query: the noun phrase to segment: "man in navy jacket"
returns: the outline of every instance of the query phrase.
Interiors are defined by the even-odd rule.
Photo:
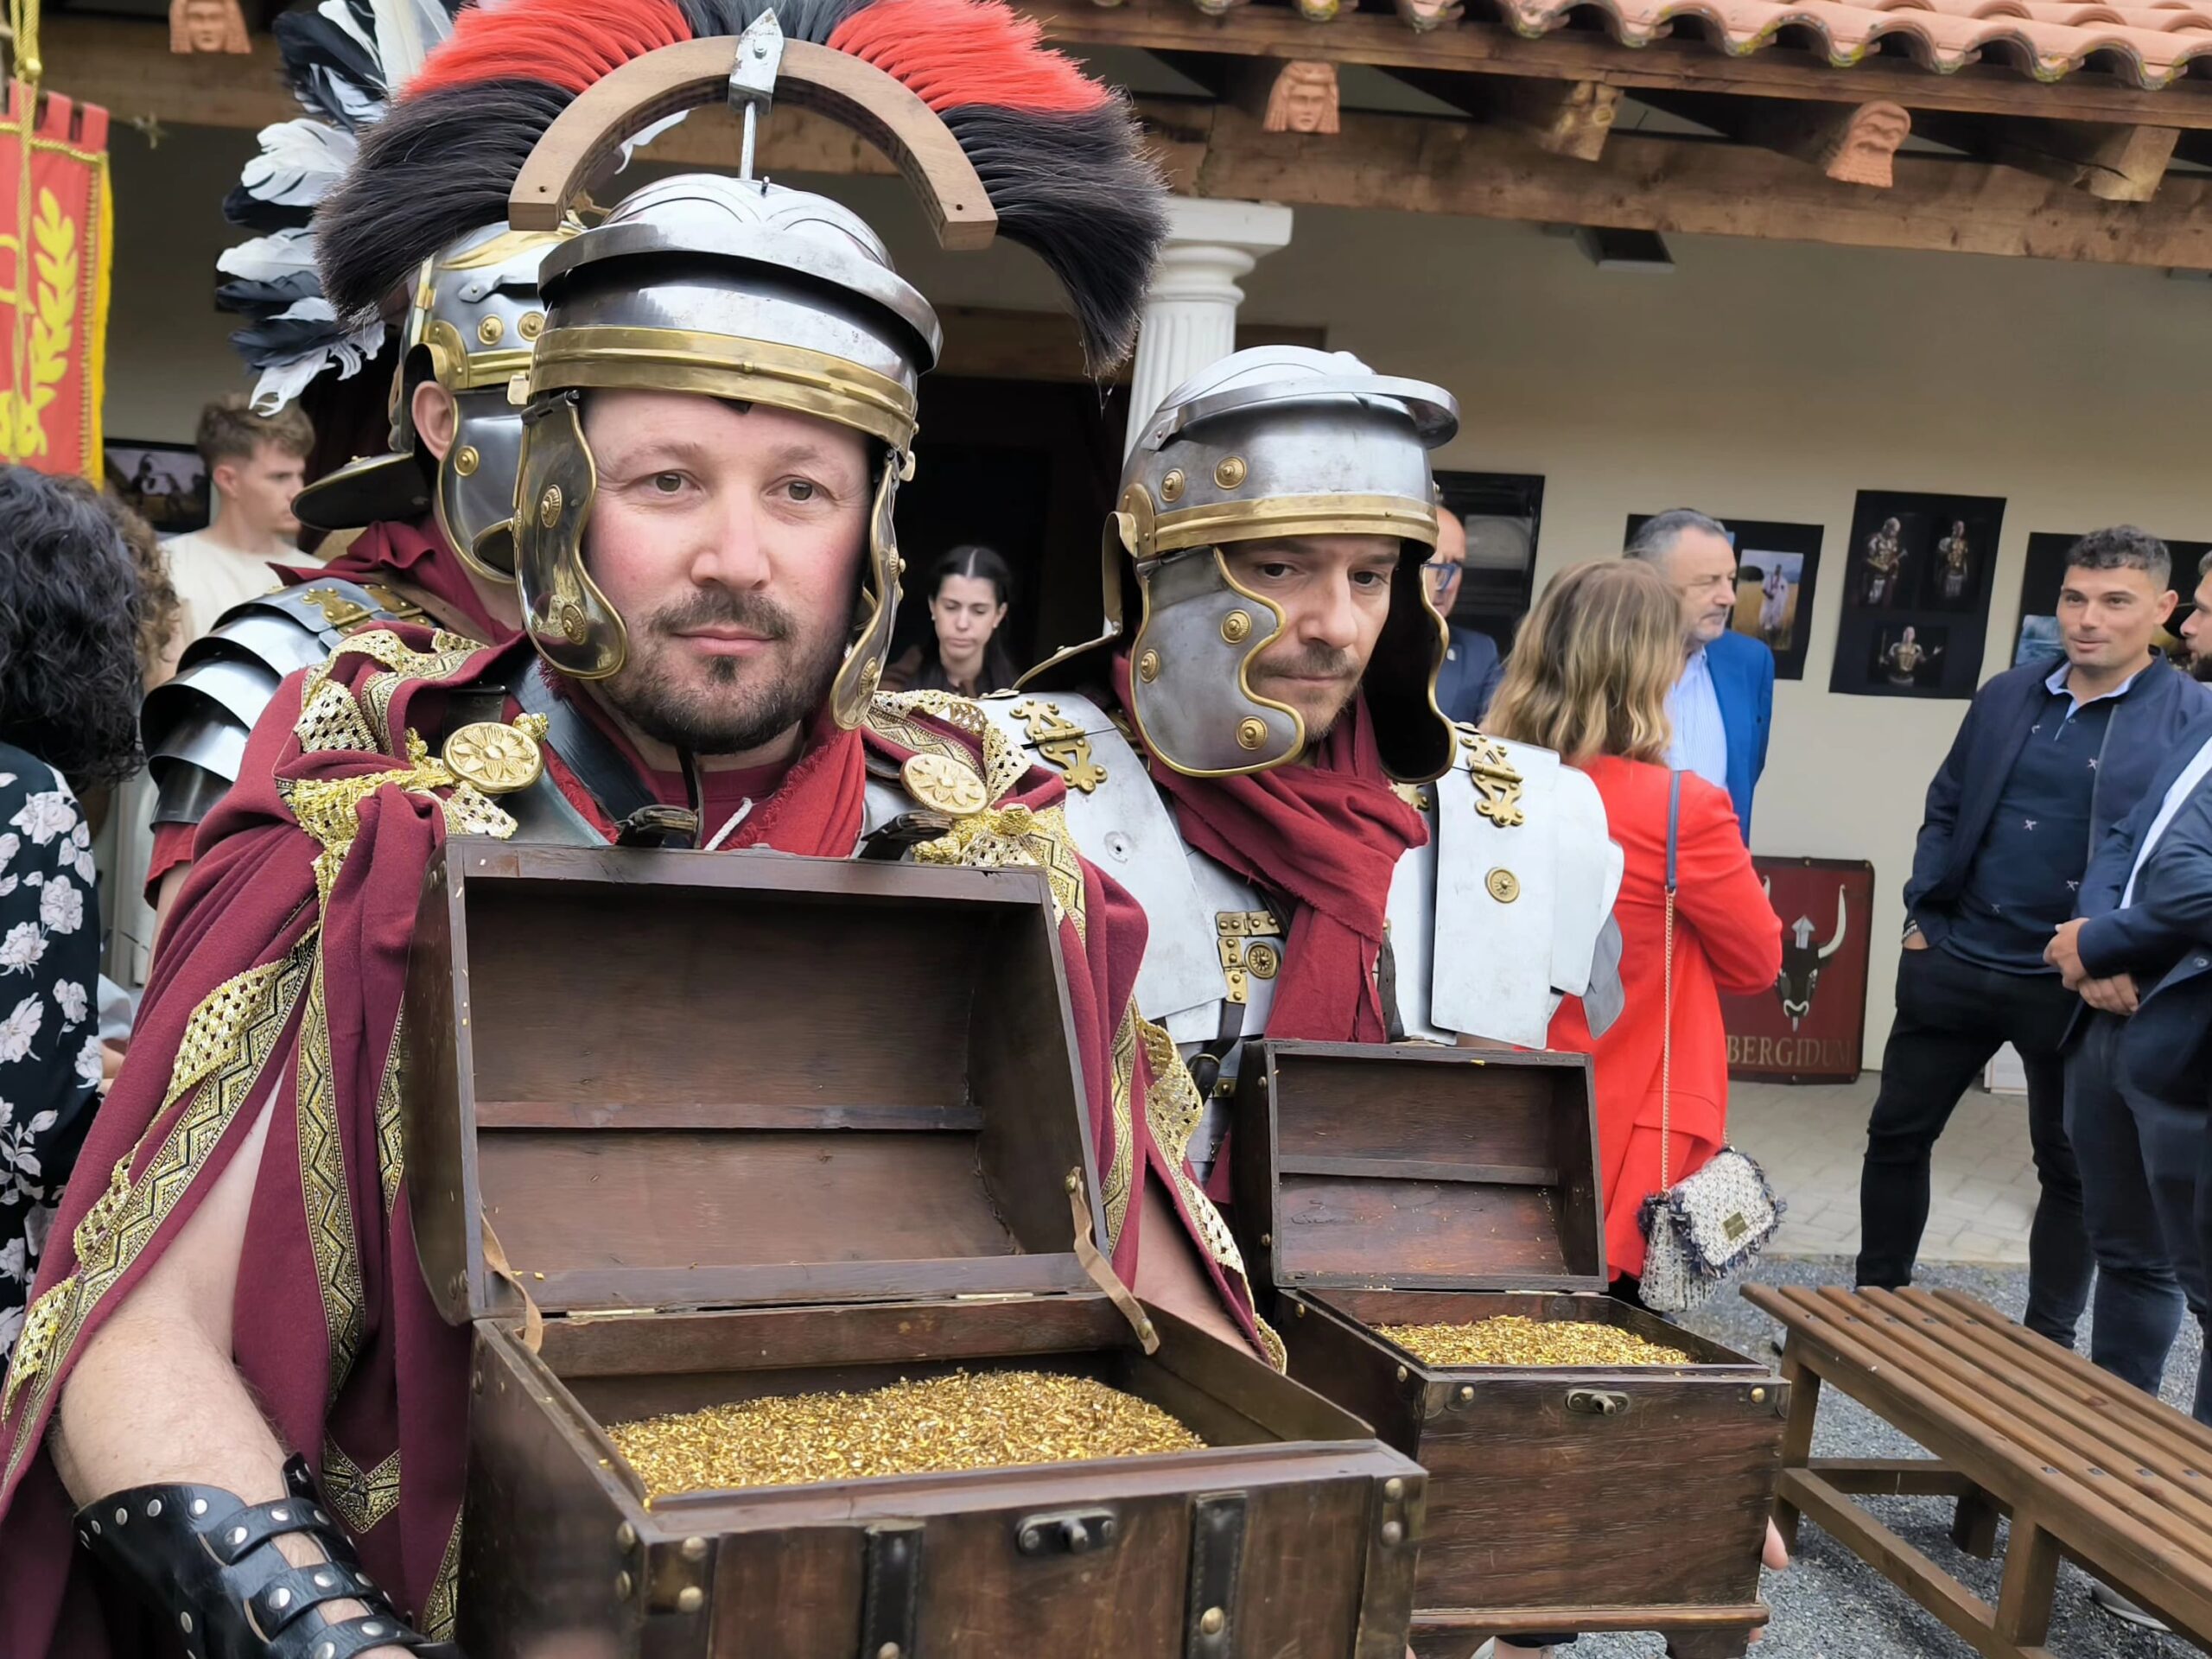
[[[1754,791],[1766,760],[1772,709],[1774,656],[1766,644],[1731,629],[1737,594],[1737,556],[1731,535],[1719,522],[1695,511],[1677,509],[1655,515],[1637,529],[1625,549],[1626,556],[1652,563],[1675,589],[1682,606],[1685,652],[1684,670],[1668,702],[1674,737],[1669,764],[1696,773],[1729,793],[1747,843]]]
[[[1487,634],[1449,622],[1459,592],[1467,544],[1465,525],[1458,514],[1446,506],[1439,511],[1439,540],[1422,570],[1431,603],[1446,619],[1449,635],[1446,659],[1439,672],[1435,691],[1436,703],[1447,720],[1478,725],[1502,680],[1503,668],[1497,645]]]
[[[2155,1394],[2184,1305],[2202,1324],[2208,1319],[2207,1259],[2200,1230],[2199,1169],[2207,1148],[2207,1063],[2212,1060],[2212,715],[2185,731],[2130,817],[2102,842],[2082,884],[2079,918],[2063,925],[2049,947],[2050,958],[2088,1005],[2071,1034],[2067,1065],[2066,1125],[2079,1160],[2098,1272],[2092,1357],[2097,1364]],[[2212,1365],[2201,1365],[2193,1415],[2212,1424]],[[2205,583],[2203,607],[2183,627],[2202,633],[2212,582]]]
[[[2027,1069],[2029,1134],[2042,1191],[2030,1237],[2029,1328],[2069,1346],[2088,1296],[2093,1261],[2082,1217],[2082,1179],[2065,1129],[2065,1070],[2059,1043],[2079,1004],[2044,953],[2055,930],[2073,914],[2093,850],[2135,808],[2192,716],[2212,709],[2212,692],[2168,664],[2151,643],[2173,606],[2169,550],[2156,538],[2126,525],[2085,536],[2070,552],[2058,607],[2064,652],[2000,673],[1979,691],[1930,789],[1905,899],[1907,918],[1893,1023],[1870,1122],[1861,1186],[1862,1240],[1856,1282],[1892,1288],[1909,1283],[1928,1214],[1931,1152],[1961,1096],[2004,1042],[2017,1047]]]

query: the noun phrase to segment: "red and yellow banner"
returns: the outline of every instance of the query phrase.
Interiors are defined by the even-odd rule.
[[[98,482],[102,475],[101,411],[112,225],[106,152],[108,111],[48,92],[18,79],[9,81],[0,115],[0,457],[52,474],[76,473]]]

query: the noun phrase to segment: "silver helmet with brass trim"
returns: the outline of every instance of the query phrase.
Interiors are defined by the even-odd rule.
[[[627,656],[626,625],[588,572],[584,543],[597,477],[582,419],[583,400],[595,390],[636,389],[686,392],[791,410],[851,428],[873,441],[880,459],[853,639],[832,690],[832,709],[845,725],[855,724],[880,679],[897,602],[899,563],[891,518],[897,485],[909,469],[919,376],[935,364],[942,337],[933,309],[896,271],[875,232],[847,208],[825,198],[761,181],[683,174],[640,190],[545,262],[546,323],[531,365],[518,489],[517,568],[525,628],[552,665],[576,678],[600,679],[619,672]]]
[[[430,512],[461,556],[478,574],[502,582],[514,579],[513,502],[523,431],[522,414],[508,399],[509,383],[529,369],[531,348],[546,321],[539,285],[542,261],[582,227],[573,221],[554,232],[518,232],[499,224],[463,238],[420,266],[404,324],[402,363],[392,389],[392,450],[338,469],[302,491],[294,507],[303,523],[321,530],[341,530]],[[424,381],[433,381],[454,397],[455,432],[442,461],[423,444],[411,416],[414,392]]]
[[[1430,453],[1457,432],[1458,406],[1449,392],[1427,383],[1380,376],[1352,354],[1281,345],[1235,352],[1176,389],[1144,425],[1126,466],[1105,548],[1110,633],[1128,604],[1117,588],[1133,575],[1140,616],[1128,645],[1131,713],[1150,749],[1175,771],[1202,777],[1261,772],[1299,758],[1308,738],[1300,713],[1252,690],[1250,666],[1281,632],[1282,615],[1268,600],[1238,585],[1222,550],[1238,543],[1327,534],[1392,537],[1401,547],[1388,615],[1362,683],[1385,768],[1399,780],[1426,781],[1441,774],[1452,760],[1453,735],[1433,695],[1448,640],[1445,623],[1428,601],[1420,571],[1438,536]]]

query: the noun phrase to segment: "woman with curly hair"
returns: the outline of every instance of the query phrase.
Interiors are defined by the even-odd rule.
[[[10,466],[0,469],[0,1362],[13,1347],[54,1210],[89,1123],[104,1071],[95,1000],[99,968],[99,909],[89,830],[74,791],[123,780],[140,766],[137,713],[141,683],[139,579],[118,526],[97,498],[77,485]]]

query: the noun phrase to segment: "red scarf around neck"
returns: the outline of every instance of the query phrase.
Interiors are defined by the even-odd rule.
[[[1389,785],[1363,696],[1355,702],[1303,763],[1242,776],[1195,779],[1175,772],[1155,756],[1147,756],[1152,776],[1170,798],[1186,842],[1246,880],[1288,896],[1295,906],[1267,1030],[1270,1037],[1338,1041],[1383,1042],[1389,1034],[1374,972],[1381,950],[1389,887],[1400,856],[1427,841],[1427,823]],[[1115,661],[1116,688],[1124,707],[1130,706],[1126,656]]]
[[[843,859],[851,856],[863,826],[867,776],[863,734],[838,728],[826,705],[812,719],[803,749],[772,791],[758,799],[740,826],[721,845],[732,849],[761,846],[797,855]],[[686,804],[679,780],[648,767],[626,733],[594,696],[565,676],[551,674],[547,681],[613,742],[639,773],[672,804]],[[615,828],[556,753],[554,780],[567,797],[611,836]],[[721,827],[720,820],[702,825],[701,836],[710,836]]]

